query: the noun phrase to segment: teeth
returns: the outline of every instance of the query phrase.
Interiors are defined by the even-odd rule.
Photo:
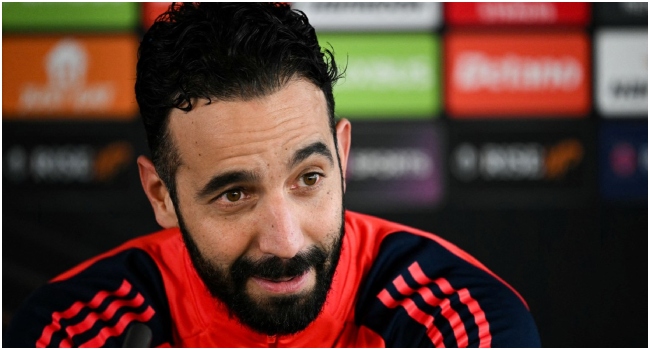
[[[296,277],[282,277],[284,278],[274,279],[266,279],[273,282],[284,282],[289,281],[295,278]]]

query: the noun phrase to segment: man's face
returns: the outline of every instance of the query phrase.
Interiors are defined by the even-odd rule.
[[[175,110],[170,114],[169,128],[182,162],[176,173],[177,196],[175,206],[179,224],[195,267],[212,294],[226,303],[233,314],[253,329],[268,334],[289,334],[302,330],[318,315],[325,300],[339,256],[343,232],[343,184],[337,151],[329,124],[325,97],[321,90],[305,80],[296,79],[272,95],[248,100],[201,102],[190,113]]]

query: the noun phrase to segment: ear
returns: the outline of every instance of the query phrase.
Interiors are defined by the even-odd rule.
[[[346,173],[349,154],[351,143],[351,124],[348,119],[341,118],[336,126],[337,139],[338,143],[337,145],[338,153],[341,165],[343,177],[343,188],[345,193],[346,185]]]
[[[178,221],[171,197],[167,188],[158,175],[156,170],[151,160],[144,156],[139,156],[137,162],[141,181],[143,189],[151,204],[158,224],[164,228],[178,227]]]

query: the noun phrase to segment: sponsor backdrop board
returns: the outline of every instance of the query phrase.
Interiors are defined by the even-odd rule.
[[[642,200],[647,202],[648,194],[648,155],[647,151],[648,137],[648,125],[647,121],[604,122],[600,125],[599,138],[599,158],[600,190],[603,197],[608,199],[624,201]]]
[[[461,123],[450,126],[450,138],[448,162],[450,182],[450,199],[457,205],[463,207],[539,207],[575,206],[584,205],[595,198],[596,151],[593,137],[594,123],[589,121],[505,121],[503,122],[483,122]]]
[[[638,271],[646,277],[647,251],[647,3],[322,3],[294,4],[308,13],[322,42],[331,42],[341,68],[348,66],[348,78],[335,87],[338,116],[352,118],[354,137],[348,177],[348,207],[435,232],[471,253],[520,291],[529,304],[545,347],[644,347],[648,345],[647,309],[637,301],[647,299],[647,279],[620,271]],[[27,294],[62,271],[125,240],[159,229],[139,182],[135,157],[148,151],[133,94],[137,43],[154,18],[166,10],[168,3],[3,3],[3,329]]]
[[[647,118],[648,112],[648,31],[639,28],[635,29],[625,28],[608,28],[597,30],[594,35],[595,69],[594,89],[597,109],[602,116],[608,118],[633,117]]]
[[[353,119],[418,119],[431,118],[437,115],[441,110],[440,48],[438,36],[429,33],[345,34],[321,33],[317,36],[322,47],[333,47],[335,58],[341,69],[345,68],[345,78],[341,79],[334,88],[337,115]]]
[[[486,25],[490,26],[499,25],[523,25],[527,26],[536,25],[573,25],[584,26],[588,24],[590,19],[590,3],[531,2],[527,3],[517,2],[500,2],[496,3],[488,2],[470,3],[452,2],[445,4],[445,23],[450,26],[473,25]]]
[[[445,38],[445,49],[446,61],[445,75],[446,109],[452,118],[476,118],[487,117],[491,118],[564,117],[586,117],[591,107],[590,48],[588,37],[583,32],[515,33],[481,33],[456,31],[447,34]]]
[[[412,2],[299,2],[291,4],[293,8],[303,11],[308,17],[310,22],[318,33],[325,31],[392,31],[407,30],[426,31],[437,29],[442,23],[442,3]]]
[[[441,126],[435,123],[423,121],[424,122],[395,122],[391,123],[373,122],[355,122],[352,131],[353,142],[349,159],[346,180],[347,185],[346,196],[346,205],[349,209],[367,212],[398,212],[436,207],[440,204],[444,196],[445,174],[443,159],[445,139]]]
[[[3,87],[2,91],[3,107],[3,119],[117,119],[133,119],[137,114],[134,88],[138,41],[137,36],[130,34],[123,35],[29,36],[3,36]]]
[[[67,31],[71,30],[78,31],[133,31],[138,28],[139,5],[135,3],[113,2],[72,2],[68,3],[50,2],[2,2],[2,31]]]

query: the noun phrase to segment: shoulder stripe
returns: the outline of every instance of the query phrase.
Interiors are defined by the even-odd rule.
[[[466,305],[474,316],[476,325],[477,323],[480,342],[479,347],[492,347],[491,340],[492,342],[492,336],[490,330],[489,324],[487,320],[484,312],[481,308],[477,301],[471,296],[467,288],[464,288],[458,291],[461,302]]]
[[[393,280],[393,284],[398,292],[406,298],[399,301],[394,298],[387,289],[383,289],[377,296],[386,307],[393,308],[400,306],[404,307],[410,317],[427,328],[428,335],[436,347],[444,347],[440,332],[433,323],[434,317],[421,310],[410,297],[415,293],[419,294],[428,305],[441,308],[440,314],[448,320],[454,334],[458,347],[467,347],[469,343],[467,332],[464,324],[456,310],[452,308],[450,297],[457,294],[461,303],[466,305],[473,316],[478,329],[480,341],[479,347],[490,347],[492,338],[484,312],[478,303],[470,294],[466,287],[456,291],[444,277],[432,280],[424,274],[418,262],[415,262],[408,267],[409,274],[419,285],[417,289],[411,287],[406,283],[404,276],[400,275]],[[435,296],[428,286],[434,283],[446,296],[443,300]]]
[[[430,239],[436,242],[453,254],[467,262],[486,272],[506,286],[517,296],[527,309],[529,308],[527,303],[520,293],[504,280],[489,269],[475,258],[455,245],[434,234],[412,228],[410,231],[404,231],[423,237]]]
[[[390,308],[394,308],[398,306],[402,306],[410,317],[427,328],[427,334],[436,348],[444,348],[445,346],[443,342],[442,335],[433,323],[434,317],[420,310],[413,300],[408,298],[398,301],[394,299],[386,289],[383,289],[378,295],[378,297],[385,306]]]
[[[474,317],[479,333],[480,342],[479,347],[491,347],[491,341],[492,339],[488,323],[484,312],[477,301],[471,296],[469,291],[467,288],[463,288],[457,291],[461,302],[466,305]],[[453,294],[455,291],[447,279],[441,278],[434,282],[444,294],[449,295]],[[409,269],[413,274],[413,271],[421,276],[429,280],[424,274],[424,273],[416,261]]]
[[[141,293],[136,293],[131,299],[122,299],[133,291],[133,286],[125,279],[117,290],[111,292],[104,290],[100,291],[87,303],[78,301],[66,310],[62,312],[53,312],[52,317],[52,322],[44,328],[40,338],[36,343],[37,347],[57,346],[62,347],[73,347],[72,338],[90,331],[99,321],[108,322],[116,315],[119,310],[125,307],[134,308],[142,307],[145,303],[145,299]],[[102,347],[108,338],[122,334],[131,321],[147,322],[156,314],[151,306],[147,306],[145,310],[140,312],[129,311],[120,316],[115,325],[101,328],[98,334],[78,347]],[[59,344],[51,344],[54,333],[62,330],[61,322],[75,317],[86,309],[91,310],[83,320],[73,325],[68,326],[63,329],[66,336]],[[99,307],[110,297],[120,298],[110,302],[102,311],[98,311]]]
[[[102,330],[93,338],[85,343],[82,344],[78,347],[84,347],[97,348],[103,346],[108,338],[121,335],[127,327],[132,321],[138,321],[144,323],[150,320],[154,316],[155,312],[151,306],[148,306],[147,309],[140,313],[130,312],[125,313],[120,319],[115,326],[102,328]]]
[[[87,304],[79,301],[75,302],[71,307],[62,312],[53,312],[52,317],[52,322],[44,328],[40,338],[36,341],[36,347],[47,347],[51,340],[53,334],[61,329],[61,320],[69,319],[75,316],[86,306],[96,310],[109,296],[125,297],[131,290],[132,286],[127,280],[124,280],[120,287],[116,290],[112,292],[106,291],[99,291]]]
[[[113,318],[119,309],[125,306],[135,308],[142,306],[144,303],[144,297],[138,293],[131,299],[119,299],[115,300],[109,304],[105,311],[99,312],[90,312],[83,321],[80,322],[73,326],[66,327],[65,331],[70,338],[83,333],[91,329],[96,322],[100,320],[106,322]]]

